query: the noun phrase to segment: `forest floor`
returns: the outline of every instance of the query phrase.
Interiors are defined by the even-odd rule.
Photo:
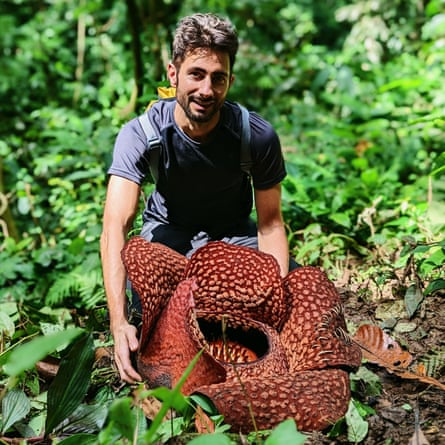
[[[406,312],[407,288],[415,281],[421,290],[426,288],[427,283],[422,283],[414,271],[413,265],[399,272],[389,260],[383,264],[363,264],[352,262],[344,269],[343,276],[334,282],[343,302],[348,329],[351,334],[361,325],[368,324],[379,326],[408,353],[412,355],[412,366],[423,364],[427,376],[434,378],[443,387],[445,383],[445,291],[438,291],[418,300],[411,316]],[[355,388],[353,396],[363,404],[375,411],[366,417],[368,424],[368,432],[365,438],[356,444],[369,445],[445,445],[445,390],[416,378],[401,377],[382,366],[368,362],[362,365],[378,377],[382,388],[378,395],[368,395],[365,386],[362,390]],[[337,437],[332,437],[326,432],[308,434],[305,445],[350,445],[355,443],[348,438],[346,428]],[[190,436],[186,434],[170,440],[168,445],[176,445],[188,443]],[[241,437],[231,434],[232,439],[237,443],[243,444],[248,443]]]
[[[410,319],[407,315],[402,289],[407,278],[406,269],[399,277],[394,272],[392,278],[379,285],[379,280],[369,274],[368,278],[363,279],[364,272],[351,267],[336,284],[345,306],[345,312],[348,325],[357,327],[365,322],[385,327],[386,332],[413,356],[413,363],[424,363],[430,374],[444,385],[445,378],[445,293],[436,292],[424,298]],[[445,390],[414,379],[405,379],[391,373],[385,368],[367,363],[365,366],[379,377],[382,387],[381,394],[377,396],[365,396],[361,401],[374,409],[375,413],[367,417],[369,430],[366,438],[360,443],[366,445],[445,445]],[[331,440],[322,434],[313,434],[306,443],[313,445],[350,444],[345,434]],[[384,274],[379,270],[380,277]]]

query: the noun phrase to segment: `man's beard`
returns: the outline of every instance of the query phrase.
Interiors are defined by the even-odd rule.
[[[189,120],[194,122],[201,123],[206,123],[212,120],[212,119],[219,111],[222,105],[221,103],[217,102],[213,99],[209,100],[203,100],[192,96],[188,97],[180,96],[182,97],[177,97],[177,101],[183,110]],[[203,104],[204,106],[211,102],[211,106],[209,108],[205,108],[205,111],[201,113],[197,113],[193,112],[190,105],[194,102],[199,105]]]

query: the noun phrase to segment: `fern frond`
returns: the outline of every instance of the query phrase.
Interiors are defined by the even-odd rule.
[[[65,298],[71,297],[73,293],[78,292],[76,287],[77,283],[73,276],[75,275],[74,271],[69,273],[60,273],[59,275],[49,289],[45,299],[45,304],[51,306],[58,305],[63,302]]]
[[[435,377],[439,376],[441,372],[445,367],[445,350],[440,350],[431,353],[427,355],[420,360],[423,364],[425,368],[426,375],[430,377]]]
[[[45,303],[50,306],[59,305],[64,302],[67,298],[78,300],[80,305],[87,309],[91,309],[99,303],[103,302],[105,298],[105,293],[103,287],[102,276],[99,270],[95,269],[87,271],[81,265],[70,272],[61,274],[52,285],[49,290],[45,299]]]

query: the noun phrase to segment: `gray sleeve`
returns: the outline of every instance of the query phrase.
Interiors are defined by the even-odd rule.
[[[149,157],[147,148],[146,139],[141,126],[137,118],[135,118],[125,124],[119,132],[115,142],[113,153],[112,163],[108,170],[108,174],[122,177],[141,185],[149,173]]]

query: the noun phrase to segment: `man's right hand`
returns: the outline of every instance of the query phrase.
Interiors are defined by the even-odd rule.
[[[137,329],[129,323],[127,318],[126,271],[121,259],[121,252],[127,240],[128,231],[131,227],[138,208],[140,193],[140,186],[132,181],[117,176],[111,175],[108,183],[100,247],[105,288],[109,312],[111,332],[114,338],[115,348],[114,354],[117,367],[122,380],[129,383],[133,383],[142,381],[141,377],[133,367],[131,360],[131,353],[136,351],[138,347]]]
[[[113,329],[112,333],[114,340],[114,357],[121,379],[128,383],[134,383],[141,382],[142,378],[134,368],[132,364],[130,354],[138,349],[138,344],[137,331],[136,327],[128,323],[122,324],[117,328]]]

